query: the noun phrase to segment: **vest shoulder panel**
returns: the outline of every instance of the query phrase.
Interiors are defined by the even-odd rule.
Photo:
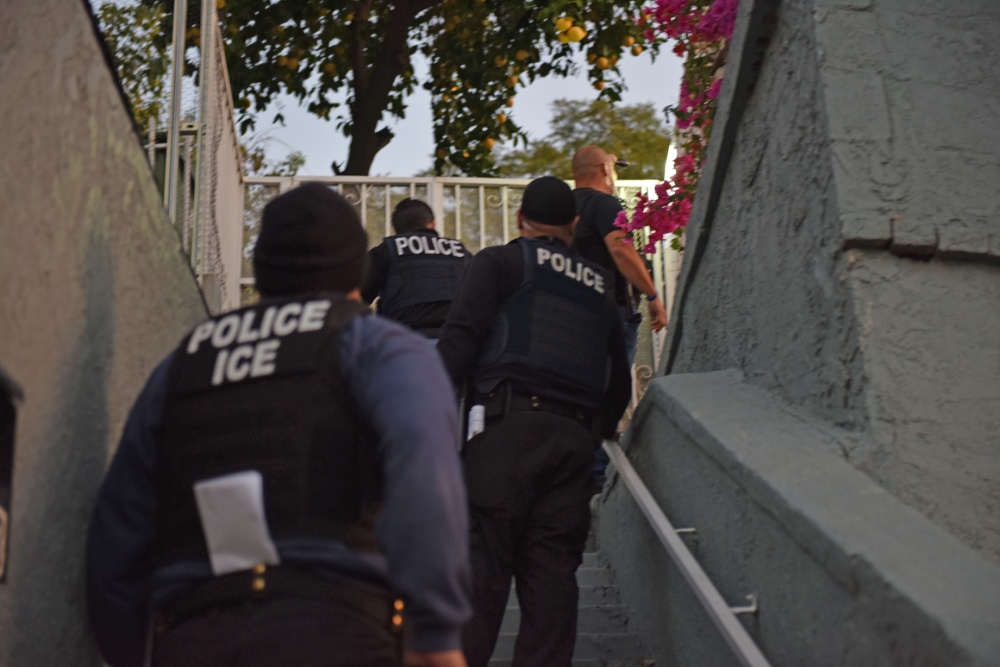
[[[609,318],[610,278],[601,267],[556,244],[519,239],[524,255],[524,275],[520,287],[504,301],[477,365],[482,368],[494,365],[513,364],[552,373],[598,395],[603,393],[607,369],[608,341],[615,322]]]
[[[426,233],[407,233],[388,237],[385,241],[389,256],[385,285],[380,296],[378,313],[396,320],[401,310],[420,304],[452,301],[458,289],[464,270],[472,256],[460,241]]]

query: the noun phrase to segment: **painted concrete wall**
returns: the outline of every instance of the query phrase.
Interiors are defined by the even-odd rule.
[[[675,526],[696,526],[701,539],[691,549],[731,605],[742,605],[748,592],[760,596],[760,613],[743,621],[774,665],[996,665],[1000,659],[1000,305],[1000,83],[1000,5],[992,0],[748,0],[742,3],[687,243],[667,346],[670,375],[654,382],[628,437],[630,458]],[[619,482],[599,500],[599,538],[659,666],[737,664]]]
[[[989,64],[1000,61],[1000,5],[990,1],[945,3],[892,0],[785,0],[767,26],[760,69],[739,123],[730,161],[709,163],[710,178],[722,183],[716,211],[706,220],[704,202],[697,202],[688,248],[703,233],[711,234],[694,280],[686,260],[679,290],[689,291],[673,373],[738,368],[750,382],[856,436],[840,453],[895,495],[997,563],[1000,558],[1000,307],[1000,85]],[[724,88],[720,113],[733,105],[734,90]],[[726,71],[740,67],[738,52]]]
[[[84,535],[95,492],[131,404],[154,365],[205,312],[195,281],[180,253],[179,240],[168,223],[141,149],[82,0],[34,0],[0,3],[0,204],[0,364],[24,388],[25,399],[18,412],[13,489],[12,542],[7,583],[0,585],[0,664],[22,666],[95,665],[99,662],[85,623],[83,572]]]
[[[815,23],[842,234],[847,248],[877,248],[848,252],[844,277],[854,299],[854,317],[863,333],[861,347],[867,391],[865,410],[872,438],[870,449],[854,452],[850,459],[895,495],[1000,564],[1000,335],[1000,177],[1000,83],[994,64],[1000,61],[1000,4],[987,0],[946,3],[905,0],[853,1],[816,0]]]
[[[657,502],[677,528],[696,527],[697,535],[683,535],[683,539],[730,606],[745,606],[750,593],[758,597],[758,614],[738,617],[774,667],[876,666],[889,665],[992,666],[1000,659],[1000,570],[835,454],[853,438],[747,382],[735,371],[669,375],[654,381],[635,418],[633,436],[623,444],[631,461],[646,479]],[[739,664],[652,532],[620,477],[613,476],[599,502],[597,535],[616,572],[616,580],[632,609],[629,622],[646,638],[657,666],[706,665],[721,667]]]

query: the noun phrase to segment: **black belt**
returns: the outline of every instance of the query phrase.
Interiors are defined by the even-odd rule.
[[[485,419],[487,423],[503,418],[511,411],[536,411],[556,414],[570,419],[577,422],[588,431],[592,430],[593,419],[588,410],[580,406],[547,398],[543,396],[525,393],[513,390],[507,385],[479,398],[477,402],[484,405]]]
[[[400,631],[402,627],[403,601],[391,599],[388,595],[365,589],[353,583],[324,576],[311,571],[286,567],[270,567],[258,565],[252,569],[215,577],[182,594],[159,609],[156,614],[156,629],[159,634],[183,621],[210,613],[252,603],[258,603],[277,598],[293,598],[341,602],[374,619],[394,631]]]

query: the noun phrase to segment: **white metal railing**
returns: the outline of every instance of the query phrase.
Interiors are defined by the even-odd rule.
[[[240,303],[240,280],[242,264],[243,172],[232,97],[224,54],[222,38],[215,15],[215,3],[204,3],[202,20],[213,29],[202,31],[202,58],[199,82],[199,95],[201,99],[198,175],[196,182],[196,221],[192,247],[192,260],[208,304],[214,313],[237,308]]]
[[[240,302],[243,236],[243,174],[231,92],[214,2],[202,4],[200,66],[196,95],[199,101],[198,122],[182,121],[179,114],[182,67],[175,68],[171,97],[172,107],[165,140],[158,143],[156,122],[151,120],[147,147],[148,159],[156,172],[159,155],[167,152],[164,168],[164,194],[168,215],[177,228],[181,241],[210,310],[216,313],[237,307]]]
[[[617,472],[667,552],[696,595],[713,622],[740,663],[745,667],[770,667],[770,664],[736,616],[745,613],[757,613],[757,602],[755,594],[747,595],[751,605],[740,607],[730,607],[678,535],[696,532],[693,528],[676,529],[662,511],[621,448],[616,442],[605,440],[602,445]]]
[[[516,212],[520,205],[522,191],[531,180],[457,177],[282,176],[278,177],[248,177],[244,179],[245,205],[243,217],[243,260],[240,284],[242,292],[241,303],[248,304],[256,299],[252,270],[251,257],[263,206],[275,196],[305,182],[322,182],[342,194],[357,208],[372,247],[391,233],[391,210],[403,199],[409,197],[425,200],[435,212],[438,229],[442,235],[460,239],[473,253],[488,246],[506,243],[517,236]],[[633,371],[633,394],[628,414],[636,407],[657,366],[666,332],[655,334],[649,330],[647,316],[640,330],[639,345]],[[670,308],[680,264],[679,254],[669,248],[668,243],[661,243],[658,252],[650,258],[655,282],[666,307]],[[640,191],[650,192],[656,181],[621,180],[617,182],[617,195],[628,206]],[[640,307],[645,312],[646,305],[644,301]]]

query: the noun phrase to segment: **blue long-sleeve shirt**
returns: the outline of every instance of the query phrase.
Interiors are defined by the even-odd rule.
[[[451,386],[434,348],[425,339],[386,319],[365,316],[355,318],[342,334],[341,370],[363,418],[377,435],[385,482],[382,513],[374,529],[381,553],[358,553],[336,540],[278,540],[276,544],[283,563],[309,564],[315,570],[388,589],[405,600],[413,632],[409,647],[420,652],[459,649],[462,625],[470,618],[467,508],[460,464],[456,449],[457,416]],[[88,601],[91,624],[105,659],[114,667],[141,665],[150,612],[173,595],[212,575],[208,561],[185,561],[154,571],[152,556],[157,462],[156,432],[161,421],[171,355],[152,374],[130,413],[117,451],[100,490],[89,531],[87,549]]]

